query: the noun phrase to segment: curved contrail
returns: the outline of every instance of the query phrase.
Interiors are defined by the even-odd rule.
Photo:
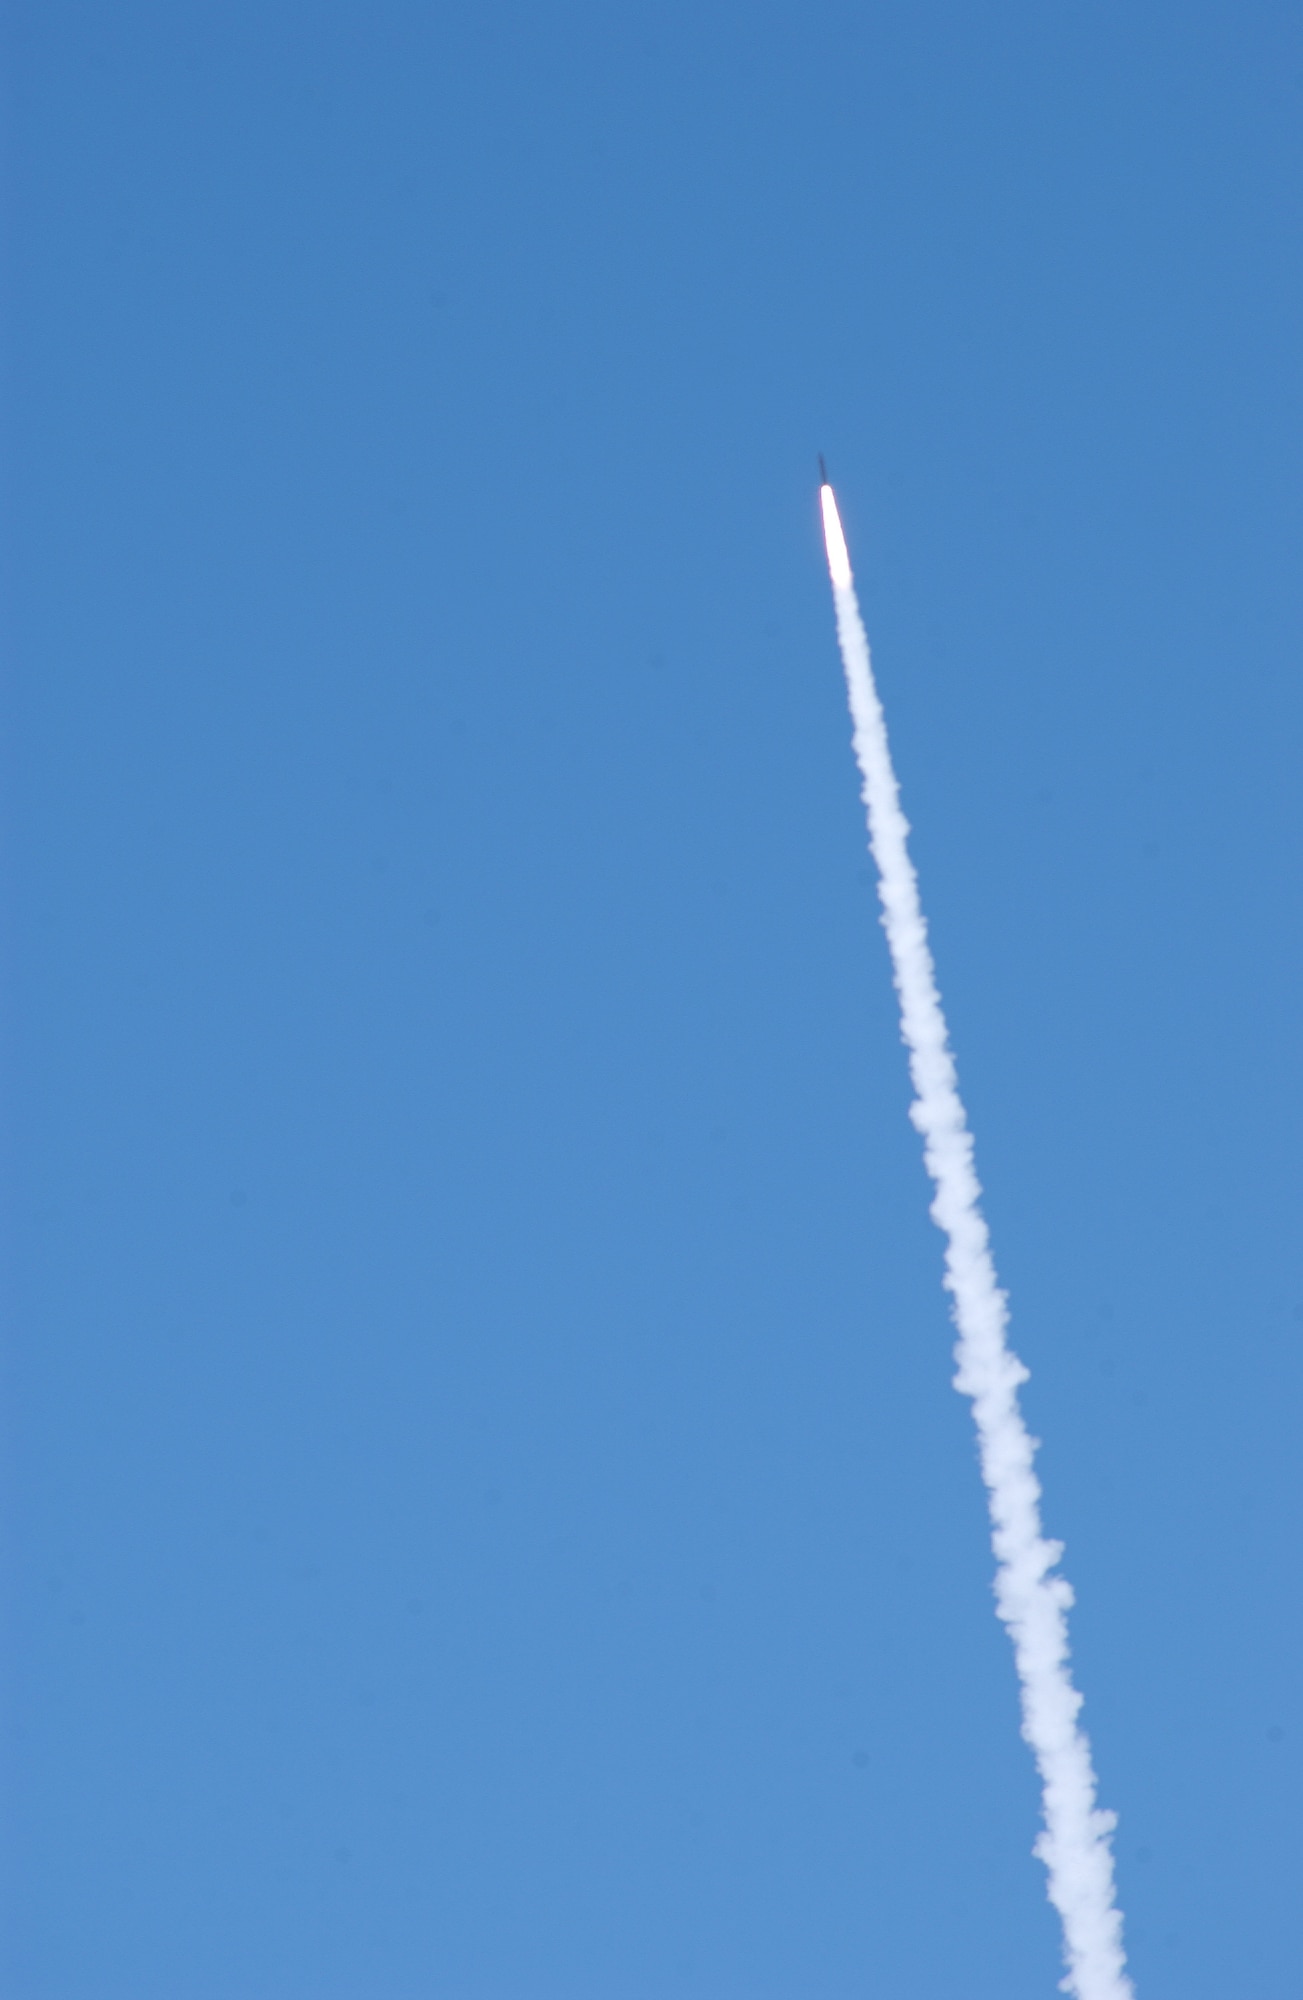
[[[1068,1973],[1062,1987],[1082,2000],[1125,2000],[1134,1992],[1124,1969],[1121,1915],[1115,1904],[1111,1844],[1116,1815],[1099,1809],[1089,1743],[1077,1723],[1081,1700],[1069,1674],[1066,1611],[1074,1599],[1068,1582],[1054,1572],[1063,1548],[1042,1534],[1033,1442],[1022,1418],[1017,1389],[1028,1373],[1006,1342],[1007,1302],[997,1283],[966,1120],[936,981],[883,716],[833,490],[825,478],[821,491],[824,531],[862,789],[915,1097],[910,1118],[924,1138],[925,1161],[935,1189],[931,1215],[946,1237],[945,1281],[958,1334],[956,1388],[972,1398],[997,1560],[996,1605],[1013,1643],[1021,1691],[1024,1736],[1033,1749],[1042,1781],[1044,1825],[1035,1850],[1048,1869],[1048,1895],[1061,1916]]]

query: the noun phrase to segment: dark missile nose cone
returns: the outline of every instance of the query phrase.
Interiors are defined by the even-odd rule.
[[[818,459],[821,487],[830,484],[827,473],[823,455],[824,454],[820,453]]]

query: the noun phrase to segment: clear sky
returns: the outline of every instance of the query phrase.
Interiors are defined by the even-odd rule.
[[[4,828],[4,1732],[5,2000],[1038,2000],[1056,1990],[1058,1937],[1031,1851],[1038,1805],[991,1573],[968,1408],[949,1388],[951,1336],[867,857],[819,535],[815,451],[838,483],[900,772],[1048,1496],[1079,1599],[1073,1629],[1141,2000],[1297,2000],[1300,1794],[1303,828],[1299,469],[1303,28],[1285,4],[929,0],[447,6],[404,0],[15,0],[7,15]]]

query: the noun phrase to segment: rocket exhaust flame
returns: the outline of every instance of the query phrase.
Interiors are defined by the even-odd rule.
[[[1067,1974],[1062,1988],[1080,2000],[1128,2000],[1134,1991],[1124,1969],[1121,1914],[1115,1905],[1111,1840],[1116,1815],[1098,1809],[1090,1746],[1077,1721],[1082,1701],[1070,1677],[1066,1613],[1073,1600],[1071,1587],[1055,1572],[1063,1547],[1043,1536],[1033,1442],[1021,1413],[1017,1389],[1028,1373],[1006,1342],[1007,1306],[996,1279],[973,1161],[973,1145],[958,1087],[886,732],[833,488],[824,480],[820,492],[827,555],[862,789],[915,1098],[910,1115],[924,1142],[925,1162],[935,1190],[930,1213],[946,1238],[945,1277],[957,1333],[955,1387],[972,1399],[995,1548],[997,1612],[1011,1634],[1020,1685],[1024,1736],[1034,1753],[1042,1782],[1044,1826],[1034,1849],[1048,1870],[1048,1895],[1061,1916]]]
[[[852,585],[852,575],[847,547],[831,485],[825,482],[821,487],[820,493],[827,558],[834,591],[849,590]]]

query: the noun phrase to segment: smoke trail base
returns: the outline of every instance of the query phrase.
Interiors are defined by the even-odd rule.
[[[945,1237],[945,1278],[958,1334],[956,1388],[971,1397],[996,1554],[996,1611],[1010,1633],[1020,1685],[1024,1736],[1033,1750],[1042,1782],[1043,1828],[1034,1849],[1048,1871],[1048,1894],[1061,1919],[1067,1975],[1061,1986],[1079,2000],[1130,2000],[1114,1886],[1111,1838],[1116,1816],[1098,1808],[1090,1746],[1077,1721],[1082,1700],[1069,1675],[1066,1613],[1073,1600],[1070,1585],[1056,1571],[1063,1547],[1043,1536],[1033,1442],[1021,1413],[1017,1389],[1028,1373],[1006,1342],[1007,1307],[991,1258],[969,1132],[943,1014],[883,717],[834,492],[825,479],[820,492],[827,555],[869,833],[915,1096],[910,1115],[921,1136],[934,1195],[930,1213]]]

